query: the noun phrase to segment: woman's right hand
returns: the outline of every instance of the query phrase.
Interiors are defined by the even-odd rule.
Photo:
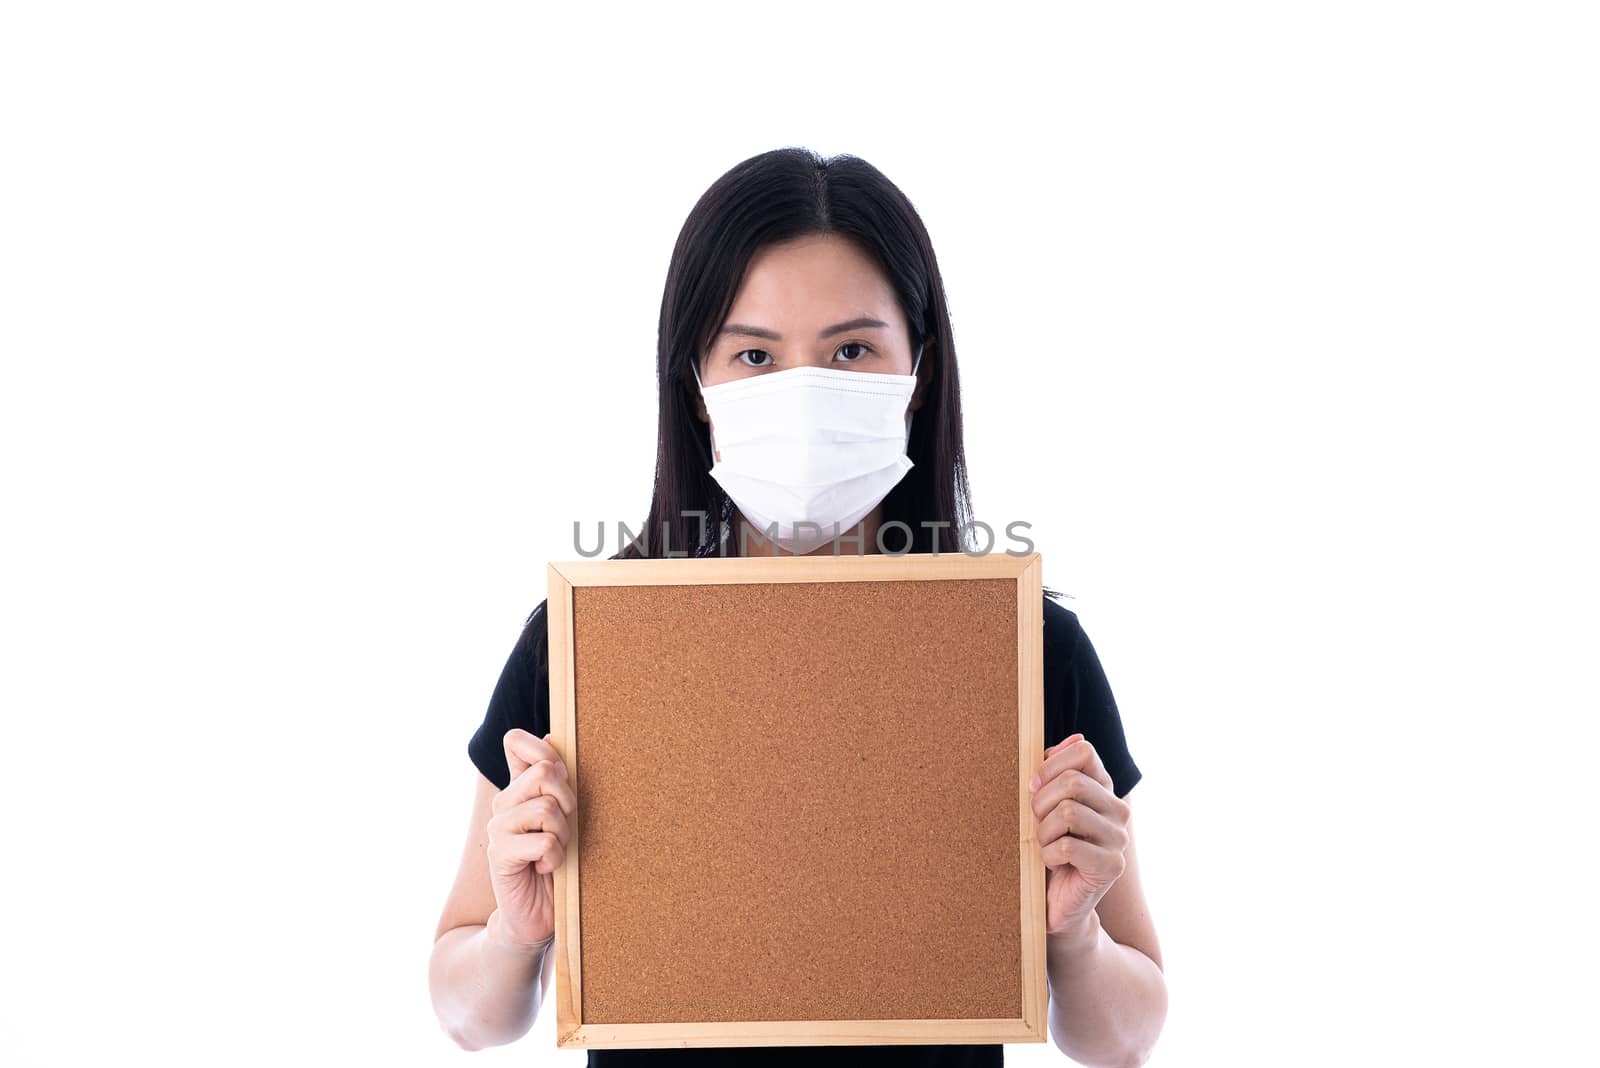
[[[543,740],[522,729],[511,729],[502,740],[511,777],[507,787],[495,796],[489,821],[487,855],[497,914],[490,922],[498,924],[497,936],[508,943],[532,949],[552,939],[554,930],[553,873],[564,861],[570,818],[576,807],[576,797],[563,762],[546,735]]]

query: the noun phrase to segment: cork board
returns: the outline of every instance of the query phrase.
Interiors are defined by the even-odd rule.
[[[552,741],[566,763],[579,801],[564,863],[555,876],[558,1047],[579,1048],[1045,1042],[1044,874],[1027,782],[1043,753],[1041,564],[1034,553],[583,561],[550,564],[548,598]]]

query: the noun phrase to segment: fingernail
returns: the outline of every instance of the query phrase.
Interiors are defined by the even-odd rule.
[[[1030,782],[1030,787],[1035,790],[1037,790],[1040,784],[1040,776],[1036,773],[1032,778]]]

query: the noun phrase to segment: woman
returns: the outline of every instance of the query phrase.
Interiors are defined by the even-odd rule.
[[[682,227],[668,271],[658,333],[659,431],[654,495],[644,529],[618,557],[855,552],[960,552],[971,515],[964,463],[955,350],[937,263],[925,229],[906,197],[876,169],[858,158],[782,148],[744,161],[712,184]],[[1032,792],[1046,879],[1051,1035],[1062,1052],[1083,1064],[1136,1065],[1145,1061],[1165,1018],[1166,994],[1157,939],[1141,890],[1126,796],[1141,775],[1129,753],[1111,690],[1077,617],[1046,594],[1044,616],[1046,733],[1058,742],[1042,754]],[[529,1029],[548,991],[553,969],[553,873],[562,863],[577,800],[550,740],[544,605],[529,617],[467,749],[480,774],[461,866],[437,929],[429,981],[440,1023],[464,1049],[512,1042]],[[650,1060],[697,1064],[774,1063],[1000,1065],[999,1044],[797,1047],[587,1051],[591,1066]],[[772,448],[773,432],[792,446]]]

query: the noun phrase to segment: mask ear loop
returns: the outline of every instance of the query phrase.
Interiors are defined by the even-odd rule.
[[[717,462],[714,430],[708,423],[707,432],[707,439],[711,449],[711,460],[714,466]],[[698,360],[691,359],[691,367],[697,386],[701,392],[701,402],[703,403],[704,388],[698,373]]]
[[[722,509],[717,521],[716,548],[719,553],[731,534],[731,517],[733,506],[732,498],[724,496]],[[698,360],[691,359],[691,369],[698,388],[702,391],[702,403],[704,388],[698,373]],[[714,431],[708,426],[707,435],[713,452],[712,461],[716,464]],[[700,555],[711,555],[712,545],[708,540]]]
[[[908,404],[906,416],[906,427],[904,451],[909,451],[909,441],[914,411],[910,409]],[[923,345],[919,344],[913,361],[912,378],[916,376],[917,371],[923,351]]]

